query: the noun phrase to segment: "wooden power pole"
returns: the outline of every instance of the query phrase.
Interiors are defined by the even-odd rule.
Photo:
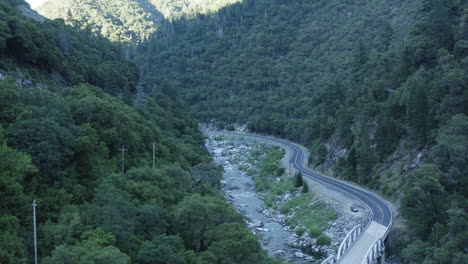
[[[152,156],[153,168],[155,167],[155,144],[153,141],[153,150],[152,154],[154,154]]]
[[[36,222],[36,209],[37,205],[36,203],[36,199],[35,199],[32,204],[33,208],[33,221],[34,239],[34,250],[35,264],[38,264],[37,244],[37,239]]]

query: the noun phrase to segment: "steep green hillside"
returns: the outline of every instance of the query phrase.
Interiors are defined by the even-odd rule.
[[[240,2],[243,0],[149,0],[164,16],[166,19],[171,20],[179,19],[183,18],[188,19],[194,18],[198,15],[205,15],[214,13],[223,7],[227,6],[234,3]]]
[[[37,198],[38,243],[40,263],[61,264],[117,263],[121,264],[142,263],[184,264],[189,263],[219,263],[223,259],[229,259],[233,263],[278,263],[267,257],[256,237],[246,228],[242,215],[218,195],[222,168],[213,164],[203,145],[203,137],[196,122],[189,117],[182,106],[161,93],[151,94],[133,106],[132,94],[138,77],[136,65],[122,60],[112,45],[87,31],[77,31],[58,21],[38,23],[23,16],[15,5],[26,4],[20,0],[0,1],[0,262],[7,264],[33,263],[33,223],[31,202]],[[123,144],[126,149],[124,174],[121,165]],[[156,149],[156,165],[152,166],[153,143]]]
[[[202,121],[216,120],[221,127],[234,123],[247,124],[250,130],[286,138],[303,143],[310,147],[312,154],[310,163],[320,169],[329,170],[338,177],[364,184],[402,202],[401,211],[408,227],[392,245],[406,263],[463,263],[468,256],[463,246],[467,233],[456,231],[467,226],[458,219],[466,219],[468,137],[467,133],[468,77],[468,33],[467,28],[468,10],[464,1],[383,1],[348,1],[342,0],[312,1],[302,0],[246,1],[223,9],[213,16],[205,16],[189,21],[174,21],[175,33],[169,38],[156,38],[143,48],[138,62],[147,73],[145,80],[148,90],[155,89],[184,100],[191,105],[192,112]],[[438,198],[429,199],[420,193]]]
[[[114,42],[131,43],[143,43],[149,36],[157,31],[163,19],[163,15],[147,0],[102,0],[98,1],[76,0],[55,0],[53,1],[48,1],[37,9],[39,13],[51,19],[63,18],[66,24],[83,29],[88,29],[94,33],[98,33]]]
[[[35,79],[50,84],[50,74],[52,74],[58,90],[61,86],[74,85],[85,82],[98,86],[113,95],[117,95],[126,100],[130,100],[138,80],[138,69],[135,65],[120,58],[119,49],[110,45],[109,41],[99,37],[91,37],[89,31],[83,31],[77,32],[59,21],[45,21],[39,24],[20,16],[16,10],[12,11],[5,3],[2,7],[0,43],[0,68],[7,71],[15,71],[18,66],[25,70],[26,77]],[[15,1],[19,4],[23,1]]]
[[[81,29],[87,29],[96,34],[99,34],[114,42],[130,44],[143,44],[149,37],[157,32],[164,32],[164,34],[171,34],[174,30],[168,21],[180,18],[192,18],[199,14],[210,14],[225,6],[240,1],[238,0],[154,0],[99,0],[95,1],[85,0],[52,0],[47,2],[38,8],[38,12],[51,19],[55,19],[59,18],[64,19],[65,23]]]

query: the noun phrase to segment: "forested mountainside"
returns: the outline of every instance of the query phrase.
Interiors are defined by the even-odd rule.
[[[399,255],[404,263],[467,263],[468,255],[465,246],[468,236],[467,230],[468,158],[468,9],[465,1],[421,0],[417,1],[275,0],[246,0],[225,8],[211,16],[201,16],[189,21],[182,20],[173,22],[174,34],[155,38],[141,48],[138,64],[144,69],[147,89],[157,89],[187,102],[198,119],[205,122],[215,120],[221,127],[232,128],[232,124],[246,124],[251,131],[268,134],[301,142],[311,148],[311,166],[330,171],[338,177],[366,185],[401,203],[400,210],[406,227],[397,231],[389,250]]]
[[[167,21],[182,18],[192,18],[199,14],[210,14],[227,5],[233,3],[240,1],[238,0],[96,0],[53,0],[45,3],[38,8],[38,12],[51,19],[62,18],[66,24],[83,29],[88,29],[105,37],[114,42],[129,44],[140,44],[144,42],[157,32],[164,32],[169,33],[173,30]]]
[[[315,167],[331,171],[338,177],[366,185],[398,201],[405,227],[397,230],[388,249],[399,256],[404,263],[468,263],[468,253],[464,245],[468,238],[467,228],[468,166],[468,88],[468,8],[464,1],[421,0],[415,1],[275,0],[247,0],[222,9],[212,16],[202,16],[189,21],[175,21],[173,35],[157,37],[141,48],[138,64],[144,69],[147,88],[160,90],[191,105],[192,113],[205,123],[214,120],[222,127],[231,128],[233,123],[246,124],[251,131],[273,135],[304,143],[312,152],[310,163]]]
[[[76,30],[59,21],[45,21],[40,23],[23,16],[16,6],[28,7],[23,0],[0,1],[0,262],[7,264],[33,263],[33,215],[31,203],[37,198],[38,247],[40,263],[59,264],[120,263],[162,263],[173,264],[196,263],[232,263],[277,263],[267,257],[256,237],[246,228],[242,216],[219,195],[221,168],[213,164],[203,145],[204,140],[196,122],[187,115],[184,108],[164,94],[153,93],[135,103],[131,96],[138,79],[138,70],[134,64],[121,59],[115,47],[107,41],[84,30]],[[126,149],[124,174],[121,165],[123,144]],[[156,165],[152,166],[153,143],[156,150]]]
[[[366,185],[401,203],[400,212],[405,221],[404,226],[388,248],[399,255],[404,263],[467,263],[467,221],[468,129],[467,107],[468,45],[468,8],[464,0],[365,1],[331,0],[244,0],[221,9],[214,14],[185,18],[168,23],[139,48],[136,61],[144,73],[144,86],[147,92],[160,91],[172,98],[182,99],[190,105],[193,113],[202,122],[216,121],[220,127],[233,128],[232,124],[246,124],[251,131],[269,134],[300,142],[308,146],[312,153],[310,161],[313,166],[330,171],[336,176]]]

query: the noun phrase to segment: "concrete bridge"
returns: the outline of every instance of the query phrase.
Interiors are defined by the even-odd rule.
[[[326,261],[322,262],[323,264],[327,263],[354,264],[369,264],[377,262],[379,257],[382,264],[385,263],[385,257],[384,246],[383,242],[387,234],[388,227],[382,225],[373,221],[372,221],[368,227],[363,231],[361,235],[352,242],[350,244],[349,250],[340,256],[338,255],[329,257]],[[333,258],[334,262],[330,262]]]

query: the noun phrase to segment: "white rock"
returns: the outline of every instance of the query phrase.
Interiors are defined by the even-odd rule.
[[[283,250],[278,250],[274,252],[273,255],[276,256],[281,256],[285,255],[285,251]]]
[[[295,257],[299,258],[303,258],[307,255],[302,254],[304,253],[298,252],[296,252],[294,253]]]

